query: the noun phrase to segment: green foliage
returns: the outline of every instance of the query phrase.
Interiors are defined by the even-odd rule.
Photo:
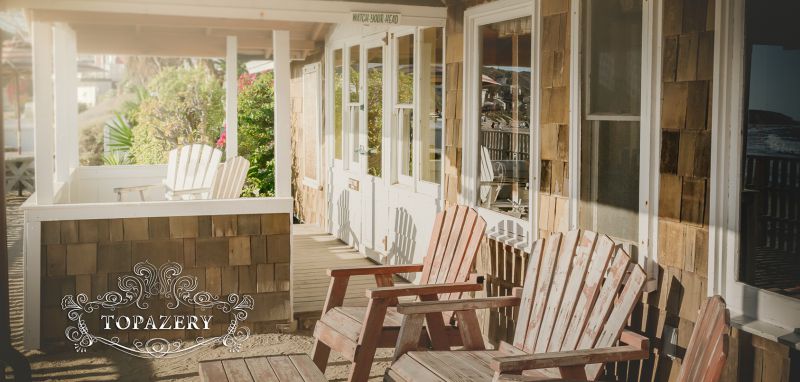
[[[136,123],[133,129],[133,137],[130,155],[134,162],[140,164],[165,163],[168,151],[180,145],[199,143],[213,145],[221,130],[224,117],[224,91],[221,83],[203,67],[188,68],[184,67],[163,68],[147,85],[146,94],[132,116]]]
[[[273,76],[271,72],[259,75],[255,77],[245,74],[240,77],[240,87],[238,99],[238,124],[239,154],[249,160],[251,165],[247,176],[243,196],[274,196],[274,99]]]
[[[129,154],[130,151],[133,146],[133,129],[128,120],[121,114],[115,111],[113,119],[105,124],[108,134],[108,147],[112,150],[108,154],[103,156],[103,161],[105,165],[112,165],[133,164]]]

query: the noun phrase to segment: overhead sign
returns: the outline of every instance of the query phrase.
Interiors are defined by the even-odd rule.
[[[352,21],[355,22],[365,24],[399,24],[400,20],[400,13],[370,12],[352,12]]]

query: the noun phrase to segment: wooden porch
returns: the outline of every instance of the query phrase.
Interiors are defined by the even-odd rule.
[[[294,224],[293,233],[291,289],[293,293],[293,307],[294,317],[299,323],[300,329],[312,329],[314,321],[320,316],[327,293],[330,279],[326,273],[327,268],[337,267],[375,265],[373,261],[365,257],[347,244],[327,233],[318,225]],[[366,306],[367,302],[365,292],[366,288],[376,287],[374,277],[370,276],[354,276],[350,280],[344,304],[351,306]],[[395,277],[395,284],[409,283],[399,277]]]

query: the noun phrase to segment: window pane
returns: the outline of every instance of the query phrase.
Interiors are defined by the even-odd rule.
[[[382,173],[382,162],[383,102],[383,47],[375,47],[367,50],[367,106],[368,110],[367,119],[367,154],[368,156],[367,167],[368,174],[380,177]]]
[[[480,112],[480,160],[479,172],[480,180],[479,197],[481,205],[496,211],[524,219],[528,217],[530,126],[529,122],[531,99],[530,93],[531,77],[531,16],[480,26],[481,45],[480,64],[481,73]]]
[[[800,299],[800,46],[797,39],[800,29],[794,19],[800,10],[797,1],[774,1],[768,8],[749,1],[746,13],[746,48],[749,52],[748,74],[745,104],[747,108],[743,150],[740,221],[740,280],[751,285]]]
[[[617,239],[638,241],[640,121],[619,121],[620,116],[638,116],[640,112],[640,100],[642,17],[642,1],[588,0],[583,3],[588,15],[584,20],[584,28],[587,38],[583,39],[583,55],[590,58],[582,67],[583,75],[589,75],[589,88],[584,90],[583,98],[588,100],[592,120],[587,120],[585,111],[581,125],[579,212],[578,225],[583,228],[604,233]]]
[[[601,121],[585,121],[581,128],[581,167],[579,217],[579,227],[604,233],[609,236],[633,241],[637,240],[638,230],[639,152],[639,122]]]
[[[413,176],[413,142],[414,134],[413,113],[413,109],[409,108],[401,108],[398,114],[400,121],[400,159],[399,163],[401,175],[408,176]]]
[[[333,63],[334,71],[333,76],[334,98],[334,143],[335,159],[342,159],[342,130],[343,108],[343,92],[342,87],[343,77],[343,67],[342,50],[338,49],[333,52]]]
[[[350,102],[356,103],[360,102],[359,92],[360,68],[360,47],[357,45],[349,48],[349,64],[350,68],[349,75],[349,98]]]
[[[443,123],[442,114],[442,106],[443,40],[443,28],[429,28],[422,31],[421,38],[421,55],[420,59],[422,67],[420,86],[422,99],[420,103],[422,124],[421,135],[421,180],[440,184],[441,176],[442,136]]]
[[[397,38],[398,54],[397,60],[398,64],[397,79],[397,102],[400,104],[413,104],[413,98],[414,54],[414,35],[406,35]]]
[[[317,179],[317,170],[319,146],[318,140],[319,132],[318,118],[319,86],[319,70],[304,68],[303,83],[302,115],[303,121],[302,137],[304,150],[303,154],[304,176],[311,179]]]
[[[590,52],[590,90],[589,94],[590,114],[607,115],[640,115],[642,8],[641,1],[599,0],[586,1],[590,14],[590,46],[587,47]]]

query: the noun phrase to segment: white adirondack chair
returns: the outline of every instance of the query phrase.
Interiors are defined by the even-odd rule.
[[[495,183],[496,176],[488,148],[485,146],[481,146],[481,154],[480,163],[481,167],[480,172],[480,200],[482,205],[487,208],[495,204],[497,198],[502,186],[502,184]]]
[[[222,155],[221,151],[210,146],[199,144],[193,144],[175,148],[168,153],[168,164],[167,175],[162,184],[166,189],[164,197],[168,200],[206,199],[211,196],[212,184],[216,176]],[[134,192],[138,191],[140,199],[144,201],[144,191],[159,185],[143,185],[145,186],[123,187],[114,188],[118,202],[122,200],[122,193]]]
[[[218,170],[212,186],[211,199],[232,199],[241,197],[242,191],[250,164],[248,160],[240,156],[228,160],[222,164]]]

